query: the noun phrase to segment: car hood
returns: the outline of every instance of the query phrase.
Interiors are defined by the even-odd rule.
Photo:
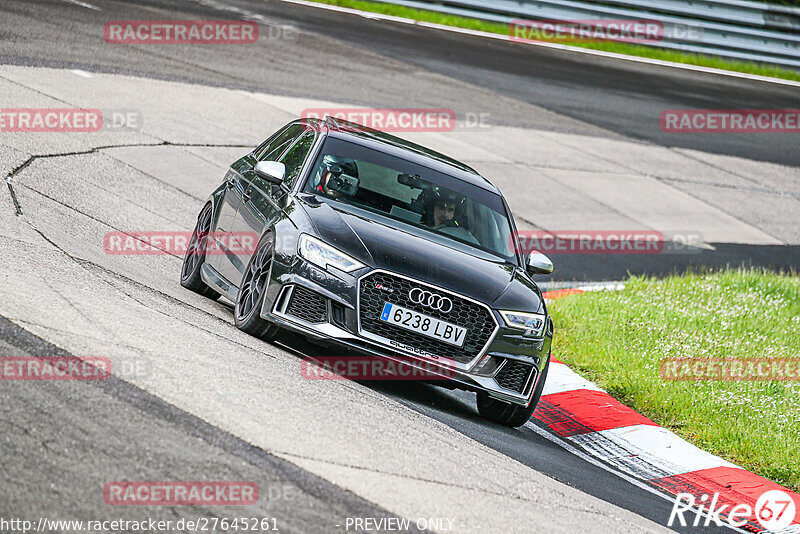
[[[362,262],[377,269],[383,269],[433,284],[491,305],[498,301],[516,305],[511,309],[539,311],[540,303],[534,284],[520,276],[518,269],[511,265],[480,258],[414,234],[412,229],[406,231],[388,221],[384,223],[379,221],[376,216],[361,215],[362,210],[345,206],[335,208],[324,202],[300,202],[310,219],[319,237]]]

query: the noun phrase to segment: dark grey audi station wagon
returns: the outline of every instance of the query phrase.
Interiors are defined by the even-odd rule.
[[[522,255],[511,213],[500,191],[473,169],[449,157],[388,134],[329,117],[294,121],[281,129],[253,151],[233,164],[200,213],[181,272],[181,285],[213,299],[222,295],[234,302],[234,322],[240,330],[271,341],[283,330],[293,331],[337,350],[336,354],[355,354],[388,360],[441,377],[437,384],[476,392],[478,409],[482,417],[507,426],[521,426],[529,419],[541,395],[547,374],[554,326],[532,274],[549,274],[554,266],[543,254]],[[242,254],[242,235],[252,235],[257,246]],[[222,254],[206,254],[209,239]]]

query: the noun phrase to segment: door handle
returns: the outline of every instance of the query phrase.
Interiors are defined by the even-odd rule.
[[[228,179],[227,179],[225,184],[227,189],[233,189],[234,185],[234,180]]]
[[[247,202],[251,199],[252,193],[252,188],[248,188],[243,194],[243,199],[246,203]]]

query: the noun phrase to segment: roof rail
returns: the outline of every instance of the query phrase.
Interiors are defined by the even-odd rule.
[[[337,123],[336,118],[330,115],[326,114],[324,118],[325,123],[330,127],[332,127],[336,129],[340,129],[338,122]]]
[[[385,134],[385,132],[351,121],[334,117],[330,115],[325,115],[325,120],[326,124],[340,131],[349,130],[366,133],[378,133]]]

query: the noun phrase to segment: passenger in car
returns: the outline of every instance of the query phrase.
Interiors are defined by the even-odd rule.
[[[331,155],[326,155],[323,159],[321,167],[316,175],[314,191],[322,193],[332,198],[336,199],[347,193],[351,184],[346,179],[342,179],[343,174],[357,180],[359,174],[357,163],[352,159]]]

